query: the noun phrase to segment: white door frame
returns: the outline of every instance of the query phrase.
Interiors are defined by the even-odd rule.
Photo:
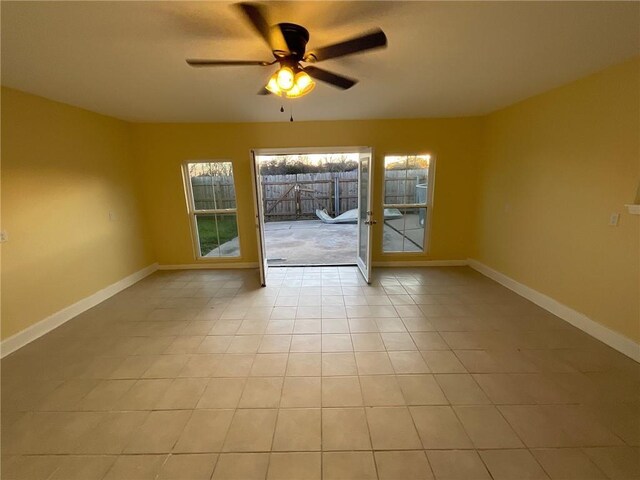
[[[252,149],[256,156],[282,155],[309,154],[344,153],[367,153],[371,147],[363,146],[329,146],[327,147],[297,147],[275,148],[260,148]]]

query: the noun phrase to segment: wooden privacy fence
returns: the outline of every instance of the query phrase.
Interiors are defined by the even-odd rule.
[[[357,170],[348,172],[335,172],[300,174],[270,175],[262,176],[262,187],[263,207],[266,221],[290,220],[295,219],[316,219],[315,209],[326,209],[329,214],[336,215],[358,207]]]
[[[234,182],[232,176],[217,176],[201,175],[203,176],[191,177],[191,181],[195,210],[207,210],[236,208],[235,198],[236,198]]]
[[[400,169],[396,170],[389,170],[385,171],[384,200],[384,204],[411,204],[425,202],[426,198],[427,174],[427,169],[417,169],[409,170]]]
[[[316,219],[315,209],[325,209],[330,215],[335,216],[358,207],[358,174],[356,170],[345,172],[334,172],[299,174],[271,175],[261,176],[261,184],[265,221],[293,220],[298,219]],[[198,176],[191,179],[196,210],[235,208],[235,190],[232,176]],[[426,170],[390,170],[385,172],[385,204],[416,203],[423,200],[427,189],[416,188],[417,185],[426,185]]]

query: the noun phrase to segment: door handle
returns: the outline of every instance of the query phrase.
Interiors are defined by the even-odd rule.
[[[373,225],[377,224],[377,221],[373,220],[372,215],[373,215],[373,211],[368,211],[366,212],[367,218],[364,223],[367,225]]]

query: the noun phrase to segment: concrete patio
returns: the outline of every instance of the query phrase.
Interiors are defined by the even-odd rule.
[[[319,220],[298,220],[290,221],[269,222],[265,224],[265,237],[267,258],[269,266],[290,265],[355,264],[357,253],[357,224],[326,224]],[[419,252],[423,241],[424,229],[416,214],[405,214],[402,219],[386,220],[383,232],[383,244],[385,252]],[[239,255],[239,238],[235,238],[208,253],[206,257],[233,256]]]
[[[357,224],[325,224],[318,220],[299,220],[291,221],[270,222],[265,224],[265,237],[267,256],[269,265],[320,264],[355,264],[356,258],[357,234]]]

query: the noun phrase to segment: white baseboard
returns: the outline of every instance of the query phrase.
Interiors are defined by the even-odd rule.
[[[53,314],[6,339],[0,343],[0,359],[10,354],[82,313],[116,294],[141,280],[154,272],[158,269],[158,264],[154,263],[100,290]]]
[[[158,270],[187,270],[210,269],[245,269],[258,268],[258,263],[254,262],[234,263],[230,262],[220,263],[206,262],[208,263],[188,264],[164,265],[159,265]]]
[[[531,288],[473,259],[468,259],[468,265],[479,272],[557,316],[572,325],[636,361],[640,363],[640,345],[633,340],[591,319],[585,315],[561,303],[554,299]]]
[[[372,262],[372,267],[432,267],[455,266],[464,266],[468,265],[468,260],[412,260],[410,261],[376,261]]]

